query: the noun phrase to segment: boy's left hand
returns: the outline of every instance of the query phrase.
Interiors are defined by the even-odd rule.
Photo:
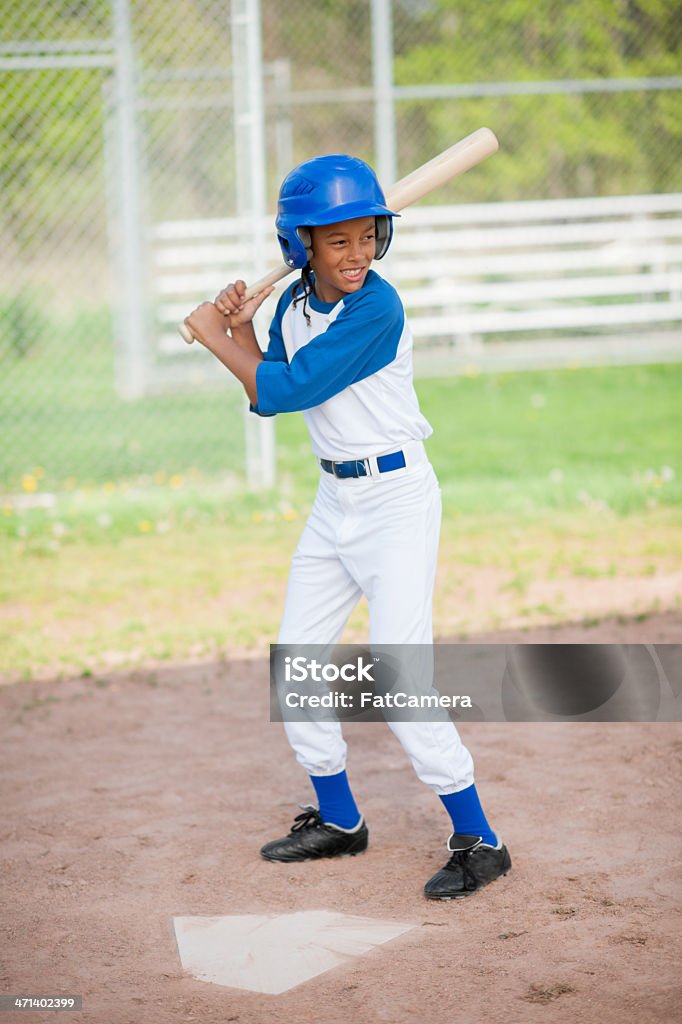
[[[213,303],[207,301],[200,304],[189,316],[185,318],[184,322],[194,338],[203,344],[207,343],[210,338],[215,339],[217,335],[225,336],[227,332],[227,322],[225,317],[221,314]]]
[[[243,279],[227,285],[214,300],[216,308],[225,315],[230,329],[250,324],[256,312],[265,300],[274,290],[272,285],[264,288],[255,296],[247,300],[245,298],[247,287]]]

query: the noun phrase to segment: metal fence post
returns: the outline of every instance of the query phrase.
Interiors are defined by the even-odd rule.
[[[113,0],[114,39],[116,60],[114,78],[114,115],[116,123],[116,183],[117,199],[111,233],[123,294],[117,317],[117,385],[120,396],[130,399],[142,397],[145,393],[147,378],[147,340],[145,334],[144,263],[142,249],[143,222],[140,195],[140,166],[137,137],[135,72],[131,40],[130,14],[128,0]]]
[[[374,129],[376,169],[380,180],[386,187],[397,179],[395,112],[393,78],[393,37],[391,0],[372,0],[372,38],[374,105]]]
[[[281,182],[294,165],[294,132],[291,103],[292,78],[291,71],[291,61],[285,58],[279,58],[270,64],[269,68],[271,75],[272,102],[275,112],[274,139],[275,159],[275,168],[277,180]]]
[[[237,211],[240,222],[244,250],[252,280],[262,276],[266,269],[265,253],[266,180],[265,114],[263,90],[263,69],[260,0],[232,0],[232,38],[237,200]],[[249,486],[259,489],[272,487],[275,481],[274,426],[270,418],[256,417],[247,410],[245,414],[246,475]],[[268,328],[262,317],[257,315],[254,322],[261,337]]]

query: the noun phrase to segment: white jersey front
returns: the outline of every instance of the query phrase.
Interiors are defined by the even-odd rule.
[[[270,342],[256,377],[258,404],[252,410],[261,415],[303,410],[316,457],[337,461],[360,459],[400,448],[406,441],[426,439],[433,431],[420,410],[413,384],[412,338],[400,298],[393,287],[371,270],[362,288],[334,303],[323,303],[312,294],[306,302],[310,324],[306,323],[302,299],[294,306],[294,284],[281,296],[270,330]]]

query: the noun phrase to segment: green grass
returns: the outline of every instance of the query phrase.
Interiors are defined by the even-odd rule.
[[[21,356],[9,351],[2,352],[3,395],[0,404],[0,429],[5,442],[0,453],[0,487],[7,491],[20,490],[22,478],[40,468],[43,489],[56,490],[162,473],[169,475],[195,470],[205,475],[232,475],[239,478],[243,472],[244,418],[241,388],[232,385],[226,371],[224,388],[216,390],[191,389],[192,374],[205,363],[202,352],[187,351],[188,389],[181,393],[156,395],[139,400],[122,400],[115,389],[115,363],[108,310],[99,309],[57,321],[53,332]]]
[[[162,520],[145,519],[148,530],[131,521],[129,531],[100,527],[101,537],[67,526],[57,517],[0,546],[0,648],[3,652],[1,675],[12,680],[100,673],[127,666],[227,657],[248,649],[264,653],[276,635],[284,599],[288,564],[304,519],[290,509],[223,514],[197,508],[193,516],[175,519],[159,530]],[[504,514],[446,516],[443,526],[434,615],[436,634],[442,637],[499,629],[511,623],[557,622],[585,616],[582,597],[595,582],[608,584],[612,612],[631,613],[620,589],[649,580],[682,578],[682,515],[678,509],[659,508],[625,516],[592,511],[539,513],[528,517]],[[367,623],[366,607],[361,606],[351,618],[348,639],[364,637]],[[677,607],[654,599],[636,613]]]
[[[654,508],[679,506],[682,498],[682,402],[682,367],[669,365],[488,376],[417,382],[421,404],[435,431],[427,446],[441,482],[446,516],[501,514],[526,518],[558,510],[612,511],[620,516]],[[76,476],[53,488],[58,473],[42,451],[18,467],[0,517],[0,533],[26,543],[33,550],[48,550],[66,536],[92,544],[113,543],[125,536],[187,528],[191,523],[231,522],[250,530],[253,517],[264,520],[304,514],[312,499],[318,474],[302,416],[281,416],[277,422],[279,486],[275,493],[248,493],[207,429],[208,445],[198,420],[196,447],[184,464],[175,446],[174,473],[165,468],[166,438],[190,433],[190,427],[180,430],[181,410],[169,399],[140,402],[139,419],[159,420],[145,436],[148,447],[144,458],[129,456],[128,469],[138,472],[117,476],[122,464],[107,458],[106,445],[110,437],[103,425],[94,438],[100,461],[100,481],[80,485]],[[52,507],[30,508],[44,491]],[[75,438],[63,446],[77,452]],[[90,433],[84,432],[83,443],[90,443]]]
[[[263,649],[276,633],[290,559],[319,475],[301,415],[277,417],[278,487],[274,493],[248,493],[242,479],[244,403],[238,391],[162,396],[132,403],[117,400],[112,384],[112,356],[99,315],[92,314],[92,346],[65,353],[63,335],[20,356],[6,355],[0,517],[0,641],[6,678],[108,671],[112,666],[229,655],[238,649]],[[574,613],[570,597],[598,584],[617,597],[619,586],[682,571],[682,366],[667,365],[466,376],[416,382],[422,408],[435,430],[427,445],[444,493],[444,518],[435,617],[439,635],[502,627],[508,621],[559,621]],[[366,624],[366,611],[358,610],[349,627],[360,635]],[[82,347],[84,319],[77,322]]]
[[[682,364],[501,374],[417,381],[421,407],[435,430],[428,444],[430,457],[439,475],[447,510],[453,513],[504,511],[526,514],[541,509],[609,507],[622,514],[657,504],[676,505],[682,498]],[[282,417],[278,425],[280,466],[285,477],[313,486],[317,468],[306,459],[307,438],[296,417]]]
[[[500,510],[522,513],[537,508],[598,507],[604,502],[619,512],[634,511],[651,503],[676,504],[682,496],[681,450],[682,422],[682,364],[464,376],[417,382],[421,405],[436,431],[428,446],[449,508],[465,512]],[[2,351],[3,396],[0,406],[0,489],[12,495],[36,484],[41,491],[57,492],[124,482],[147,491],[175,475],[204,486],[229,479],[236,488],[244,476],[244,399],[238,386],[217,391],[190,390],[127,402],[116,396],[110,318],[107,309],[96,309],[57,319],[52,332],[35,344]],[[290,496],[310,495],[318,475],[301,415],[277,417],[280,482]],[[188,378],[200,364],[199,352],[187,351]]]

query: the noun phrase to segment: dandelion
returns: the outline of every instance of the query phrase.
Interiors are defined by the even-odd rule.
[[[287,508],[282,511],[282,518],[286,521],[293,521],[298,518],[298,514],[296,510],[292,508]]]
[[[264,516],[262,512],[258,511],[253,511],[251,518],[252,522],[256,523],[260,523],[264,521]]]
[[[30,473],[22,475],[22,489],[27,493],[32,493],[36,492],[38,484],[36,477]]]
[[[144,533],[148,533],[153,529],[153,524],[148,520],[143,520],[138,523],[138,528],[140,532]]]
[[[179,474],[173,474],[169,479],[169,484],[172,488],[177,489],[182,486],[184,481],[182,476]]]
[[[8,516],[12,516],[14,513],[14,506],[8,502],[3,503],[3,515]]]
[[[104,492],[108,494],[113,494],[116,490],[116,484],[111,481],[107,481],[103,487]]]

